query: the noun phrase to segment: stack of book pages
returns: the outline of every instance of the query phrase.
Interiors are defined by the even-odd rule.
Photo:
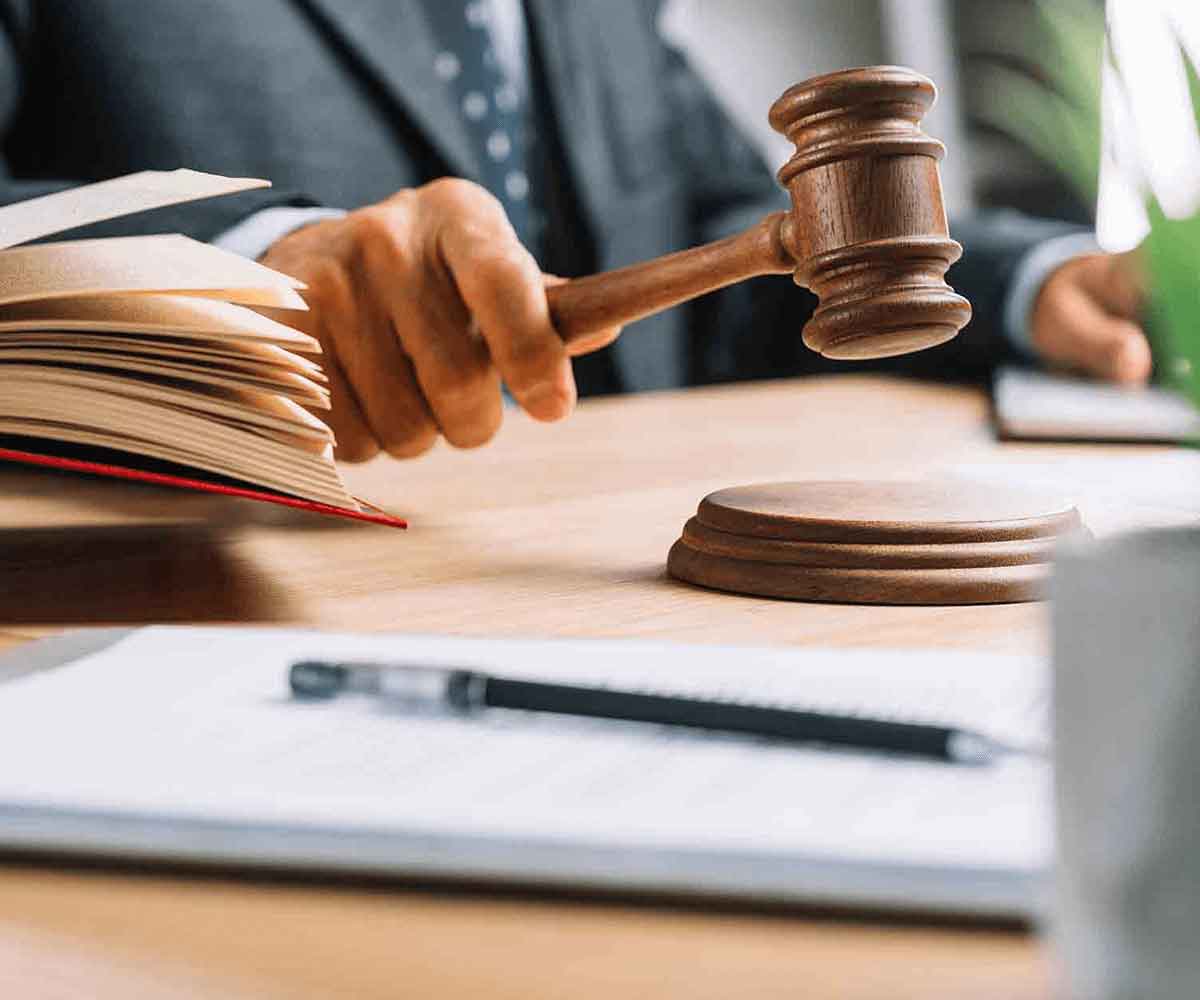
[[[384,523],[401,523],[350,496],[333,459],[333,434],[316,414],[330,405],[316,340],[257,311],[256,307],[303,311],[302,283],[236,254],[175,234],[22,244],[84,225],[158,207],[266,186],[266,181],[227,178],[182,170],[130,175],[0,208],[0,459],[254,498]]]

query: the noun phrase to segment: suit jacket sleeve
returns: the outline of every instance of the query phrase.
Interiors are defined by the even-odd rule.
[[[694,341],[693,381],[776,376],[803,372],[885,370],[958,378],[978,377],[1002,362],[1020,360],[1003,327],[1006,299],[1020,261],[1040,242],[1081,230],[1072,224],[1033,218],[1009,211],[998,211],[952,220],[951,233],[964,247],[963,258],[948,271],[948,282],[973,303],[973,319],[957,338],[945,345],[909,356],[877,362],[829,362],[803,347],[799,332],[815,306],[815,296],[776,276],[752,280],[701,300],[693,312]],[[717,239],[748,227],[767,213],[788,208],[789,202],[759,154],[748,144],[679,51],[671,50],[667,60],[669,76],[667,92],[675,106],[672,117],[679,125],[675,139],[676,154],[688,188],[696,240]]]
[[[29,72],[36,55],[32,32],[34,12],[34,0],[0,0],[0,139],[4,152],[0,162],[0,205],[6,205],[103,179],[99,177],[60,177],[48,170],[13,169],[16,125],[21,122],[20,136],[36,135],[36,122],[29,121],[30,87],[37,75]],[[207,242],[258,210],[278,206],[311,206],[317,203],[301,193],[267,189],[179,206],[168,207],[72,230],[69,235],[73,238],[179,232]],[[20,161],[24,164],[37,157],[21,154]]]

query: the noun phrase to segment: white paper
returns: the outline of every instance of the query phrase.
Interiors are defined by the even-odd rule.
[[[146,171],[67,189],[0,208],[0,250],[63,231],[147,210],[250,190],[270,187],[270,181],[250,178],[230,178],[184,169],[170,171]]]
[[[491,838],[561,848],[601,845],[629,852],[700,852],[771,858],[784,878],[789,857],[819,869],[823,860],[886,870],[927,869],[1033,874],[1048,856],[1047,775],[1043,759],[1018,756],[981,768],[781,745],[646,726],[492,710],[484,719],[406,715],[374,699],[354,696],[317,704],[292,700],[285,681],[289,663],[298,658],[381,659],[478,667],[506,674],[731,697],[960,724],[1020,743],[1044,740],[1045,680],[1043,664],[1032,658],[944,651],[840,651],[703,647],[615,641],[504,641],[386,636],[345,636],[291,631],[152,628],[76,664],[8,683],[0,694],[0,842],[18,842],[30,815],[146,816],[229,825],[231,829],[315,830],[358,835]]]
[[[1188,399],[1159,387],[1124,387],[1094,381],[1006,367],[998,374],[994,387],[995,408],[1000,429],[1007,435],[1018,438],[1060,440],[1173,442],[1200,436],[1200,416]]]

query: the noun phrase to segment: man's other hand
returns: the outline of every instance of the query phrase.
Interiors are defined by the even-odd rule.
[[[1053,272],[1043,286],[1035,302],[1031,319],[1031,340],[1036,351],[1048,363],[1078,370],[1100,378],[1126,384],[1142,384],[1150,377],[1152,364],[1151,348],[1138,319],[1145,299],[1134,261],[1127,256],[1092,254],[1072,259]]]
[[[332,412],[324,415],[337,437],[337,458],[364,462],[382,450],[398,458],[416,457],[431,448],[440,436],[456,447],[477,447],[492,439],[502,422],[502,379],[521,408],[540,421],[555,421],[570,414],[577,396],[568,352],[549,319],[545,287],[559,280],[543,274],[516,236],[498,200],[480,186],[464,180],[442,179],[335,219],[314,223],[279,240],[261,257],[264,264],[306,282],[309,313],[291,313],[286,320],[321,341],[332,397]],[[586,342],[592,351],[618,336],[616,328]]]

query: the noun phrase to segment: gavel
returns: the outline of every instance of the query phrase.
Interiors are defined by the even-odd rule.
[[[790,87],[770,108],[770,125],[794,143],[797,151],[778,172],[778,180],[791,196],[791,211],[771,214],[744,233],[638,264],[572,280],[548,290],[551,318],[567,344],[603,329],[632,322],[707,293],[758,275],[792,273],[797,284],[815,291],[820,301],[802,336],[806,346],[831,359],[869,359],[908,353],[951,340],[972,316],[969,303],[946,284],[945,271],[962,253],[961,245],[949,238],[938,167],[945,147],[920,129],[920,121],[937,97],[931,80],[907,68],[884,66],[838,71]]]

